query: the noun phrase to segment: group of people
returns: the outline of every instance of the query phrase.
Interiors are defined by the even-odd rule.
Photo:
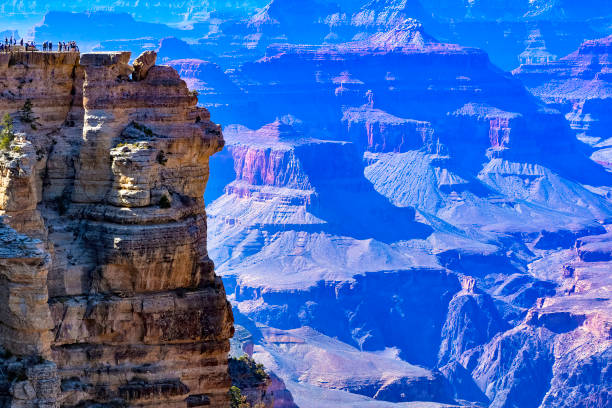
[[[24,41],[22,38],[19,42],[18,40],[12,37],[5,37],[5,42],[0,44],[0,52],[4,52],[21,51],[24,47],[26,51],[36,51],[36,45],[34,41]],[[62,52],[79,52],[79,47],[75,41],[69,41],[68,43],[59,41],[57,44],[57,51]],[[49,41],[45,41],[42,47],[43,51],[53,51],[54,47],[53,43]]]
[[[25,50],[31,49],[35,49],[34,42],[26,42],[22,39],[19,41],[11,36],[10,38],[6,37],[4,44],[0,43],[0,51],[7,52],[15,50],[18,46],[27,48]]]
[[[59,41],[57,45],[57,50],[60,52],[79,52],[79,48],[76,42],[74,41],[69,41],[68,43]],[[53,51],[53,43],[51,42],[44,42],[43,45],[43,51]]]

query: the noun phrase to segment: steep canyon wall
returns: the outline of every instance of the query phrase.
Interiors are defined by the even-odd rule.
[[[220,127],[210,121],[209,112],[196,106],[197,99],[173,68],[155,65],[155,53],[144,54],[130,66],[130,53],[36,53],[0,54],[0,114],[8,114],[14,130],[4,132],[8,139],[0,155],[0,214],[4,223],[0,235],[5,244],[0,249],[0,339],[6,356],[2,364],[19,369],[17,374],[0,377],[0,397],[6,406],[80,406],[96,404],[123,406],[228,406],[229,377],[226,362],[234,322],[221,280],[217,277],[206,249],[206,219],[203,196],[209,173],[209,157],[225,145]]]

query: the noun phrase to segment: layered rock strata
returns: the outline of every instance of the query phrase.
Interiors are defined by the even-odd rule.
[[[94,404],[185,407],[229,405],[227,360],[233,320],[223,286],[206,251],[206,219],[203,196],[209,173],[208,159],[225,145],[220,127],[211,122],[208,110],[196,107],[197,99],[173,68],[155,65],[155,54],[142,55],[131,67],[129,53],[17,53],[0,55],[0,114],[10,114],[14,132],[10,146],[0,153],[0,211],[13,235],[20,233],[39,240],[27,256],[5,250],[0,253],[3,311],[0,316],[2,345],[19,359],[38,358],[58,381],[57,396],[45,399],[47,406],[78,406]],[[12,406],[37,406],[40,392],[7,395],[7,399]]]
[[[451,403],[461,406],[530,407],[609,406],[610,299],[600,291],[609,274],[610,239],[608,232],[612,206],[598,191],[611,183],[610,174],[591,161],[562,115],[538,102],[517,80],[495,68],[482,51],[440,43],[412,41],[429,38],[416,27],[403,26],[365,41],[323,46],[287,45],[269,48],[266,57],[228,73],[257,103],[248,118],[235,115],[226,130],[227,149],[211,161],[215,174],[223,174],[224,186],[215,186],[216,200],[209,206],[211,250],[234,304],[237,320],[254,335],[254,358],[277,372],[299,406],[319,406],[321,401],[339,401],[335,406],[382,406],[382,402]]]
[[[520,79],[531,92],[551,107],[562,112],[579,139],[593,149],[591,159],[608,169],[612,169],[612,139],[609,135],[609,129],[612,122],[610,115],[612,107],[612,57],[612,36],[599,39],[585,41],[577,50],[555,62],[529,65],[523,65],[513,71],[514,76]]]

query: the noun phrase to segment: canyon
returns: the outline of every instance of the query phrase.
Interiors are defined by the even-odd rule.
[[[531,92],[551,107],[563,113],[580,140],[593,148],[592,159],[606,168],[612,168],[612,141],[607,132],[610,121],[609,114],[612,108],[612,64],[610,55],[612,54],[612,36],[586,41],[575,51],[553,63],[525,65],[513,71],[514,76],[520,79]]]
[[[230,71],[218,83],[197,60],[175,62],[191,84],[206,83],[202,90],[216,89],[231,79],[248,99],[249,115],[231,111],[225,131],[226,149],[210,161],[215,177],[207,192],[210,250],[234,307],[236,323],[253,333],[255,358],[282,377],[298,406],[351,406],[587,407],[606,407],[610,401],[610,300],[609,295],[611,205],[607,192],[612,181],[609,171],[594,160],[562,113],[534,98],[516,77],[495,67],[482,50],[438,42],[418,21],[408,20],[394,28],[357,41],[332,45],[270,45],[265,57]],[[236,98],[235,107],[246,103],[235,92]]]
[[[0,155],[0,212],[2,216],[1,290],[3,306],[0,324],[3,350],[2,405],[11,407],[116,405],[145,406],[229,406],[228,350],[233,330],[232,312],[207,251],[203,194],[209,174],[209,157],[225,145],[220,127],[212,122],[208,110],[196,106],[197,99],[173,68],[155,65],[156,54],[147,52],[130,65],[130,53],[13,53],[0,54],[1,110],[13,124],[12,141]]]
[[[183,1],[166,3],[94,2],[98,11],[83,13],[81,1],[60,13],[52,1],[30,6],[50,12],[31,31],[36,41],[83,38],[82,48],[103,51],[75,57],[24,55],[4,68],[2,105],[13,117],[17,139],[4,154],[0,201],[5,223],[0,230],[0,271],[23,271],[6,275],[8,314],[0,316],[8,341],[0,371],[8,373],[1,397],[16,401],[78,406],[93,404],[227,406],[229,384],[239,387],[250,403],[276,407],[603,408],[612,405],[612,308],[610,294],[612,263],[612,179],[608,125],[612,10],[606,1],[539,1],[272,0],[268,3],[248,0],[236,7]],[[255,367],[255,378],[245,375],[246,366]],[[44,87],[34,78],[51,78]]]
[[[160,62],[167,58],[159,47],[160,42],[170,37],[184,43],[181,58],[201,58],[231,69],[264,56],[269,45],[277,44],[335,44],[358,40],[373,34],[388,31],[411,17],[421,21],[435,38],[447,43],[456,43],[485,50],[496,65],[506,70],[517,68],[522,58],[556,58],[570,53],[586,39],[600,38],[612,34],[610,27],[612,10],[606,1],[592,0],[578,6],[571,0],[514,1],[510,6],[505,1],[407,0],[311,0],[300,2],[295,0],[189,1],[175,1],[163,3],[144,3],[133,1],[99,0],[90,2],[76,1],[69,4],[48,0],[34,3],[0,2],[0,10],[13,25],[24,33],[33,26],[33,35],[37,42],[52,40],[79,39],[83,49],[102,51],[130,50],[136,55],[147,50],[160,50]],[[26,20],[16,25],[16,15]],[[300,18],[296,17],[295,10],[300,10]]]

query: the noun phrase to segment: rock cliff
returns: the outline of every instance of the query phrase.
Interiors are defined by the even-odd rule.
[[[495,67],[481,50],[436,42],[414,21],[380,34],[336,45],[282,45],[268,48],[266,57],[225,73],[242,88],[253,103],[249,117],[235,114],[226,129],[227,149],[210,162],[218,181],[209,207],[211,251],[227,287],[237,320],[254,335],[254,358],[279,374],[299,406],[364,407],[404,402],[495,407],[608,406],[609,402],[610,301],[600,290],[609,269],[611,204],[602,192],[612,183],[609,173],[592,161],[563,116],[529,94],[517,79]]]
[[[512,72],[531,92],[553,108],[560,110],[565,116],[578,138],[593,149],[591,159],[608,169],[612,169],[612,141],[608,130],[612,122],[609,114],[612,108],[612,36],[599,39],[586,41],[574,52],[554,62],[543,64],[523,65]]]
[[[0,155],[0,214],[5,222],[0,233],[0,296],[2,304],[0,340],[9,366],[23,365],[19,374],[3,378],[8,386],[2,396],[9,406],[68,406],[115,404],[119,406],[229,406],[229,380],[227,362],[233,319],[221,280],[216,276],[206,248],[206,219],[203,196],[209,173],[209,157],[225,145],[220,127],[211,121],[208,110],[196,107],[197,99],[173,68],[155,65],[155,53],[144,54],[130,66],[130,53],[16,53],[0,55],[0,113],[5,116],[3,135],[9,135]]]

